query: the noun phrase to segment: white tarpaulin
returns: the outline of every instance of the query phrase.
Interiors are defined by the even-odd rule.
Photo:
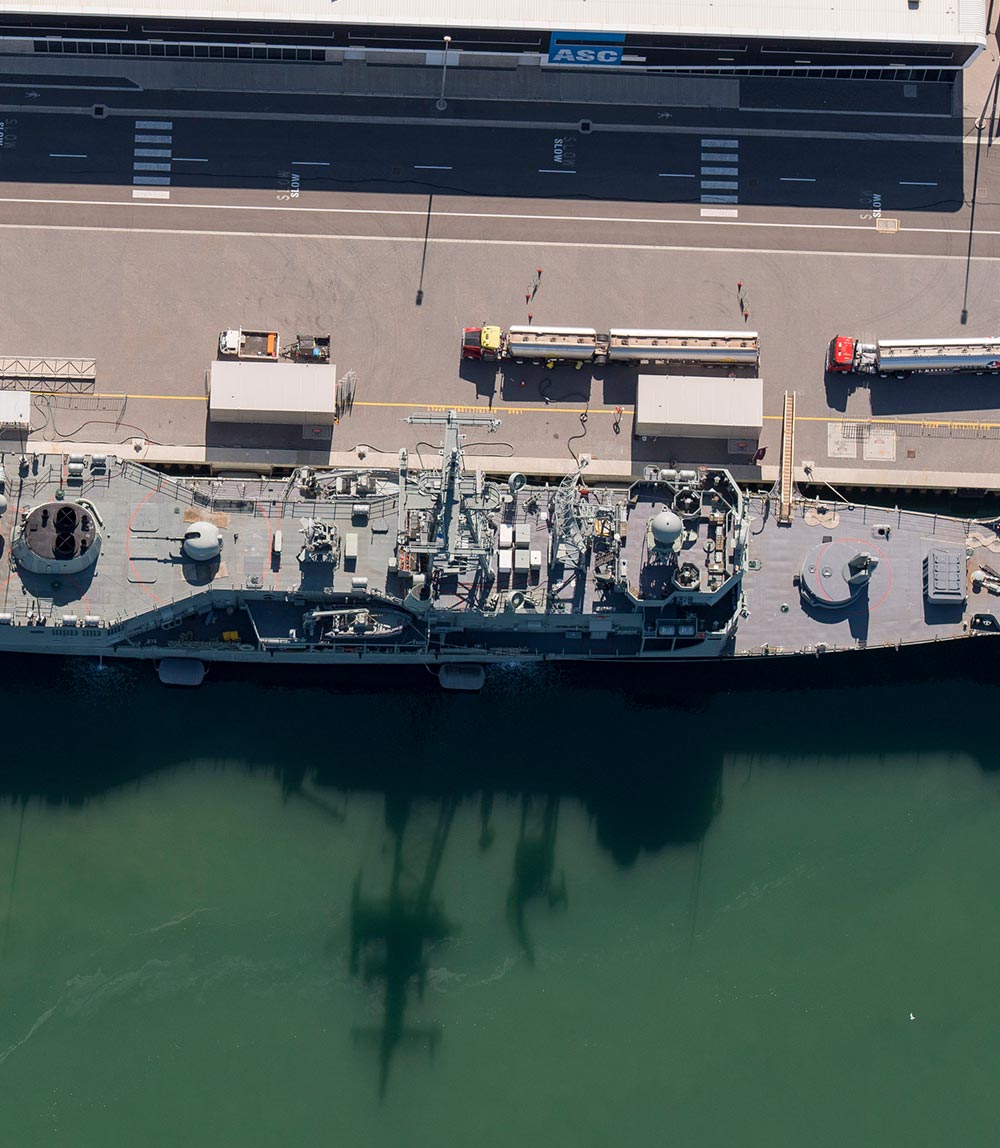
[[[664,437],[724,438],[758,438],[763,426],[763,380],[759,378],[726,378],[642,374],[638,377],[635,434]]]
[[[215,422],[271,424],[333,425],[336,395],[336,369],[334,364],[298,364],[279,362],[252,362],[220,360],[211,363],[209,406],[210,419]]]
[[[0,428],[14,428],[27,431],[30,427],[31,407],[31,393],[27,391],[0,391]]]

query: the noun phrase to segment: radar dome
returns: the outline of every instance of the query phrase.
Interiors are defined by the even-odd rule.
[[[683,525],[679,516],[672,511],[662,510],[653,517],[650,524],[653,537],[658,546],[667,547],[672,547],[683,532]]]
[[[221,554],[223,543],[222,533],[218,527],[211,523],[200,521],[191,524],[187,529],[184,536],[183,547],[185,556],[194,561],[209,561],[217,558]]]

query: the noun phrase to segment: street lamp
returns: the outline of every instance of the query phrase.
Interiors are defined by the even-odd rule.
[[[441,85],[440,94],[435,104],[437,111],[444,111],[447,107],[447,102],[445,98],[445,87],[448,63],[448,52],[451,41],[451,35],[446,35],[443,38],[444,48]]]

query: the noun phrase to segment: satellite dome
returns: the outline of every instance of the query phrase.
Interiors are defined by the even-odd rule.
[[[211,523],[201,521],[190,524],[184,535],[183,548],[185,556],[194,561],[209,561],[219,557],[223,544],[222,534],[218,527]]]
[[[662,510],[653,517],[650,524],[654,540],[658,546],[672,547],[683,532],[683,525],[679,516],[672,511]]]

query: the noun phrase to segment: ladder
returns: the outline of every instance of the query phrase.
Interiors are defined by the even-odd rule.
[[[784,396],[782,426],[780,471],[779,482],[779,504],[778,523],[791,524],[792,518],[795,403],[795,391],[786,391]]]

